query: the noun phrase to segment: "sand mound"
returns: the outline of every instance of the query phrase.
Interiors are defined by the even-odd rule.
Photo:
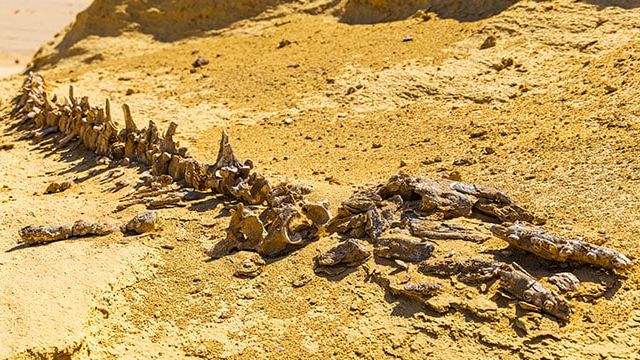
[[[442,18],[453,18],[462,21],[471,21],[480,19],[497,14],[516,2],[515,0],[417,0],[402,1],[382,0],[348,0],[345,5],[340,16],[343,22],[355,24],[374,23],[404,19],[410,17],[419,10],[430,11],[437,13]]]
[[[110,36],[115,36],[125,31],[134,30],[153,35],[159,41],[172,41],[204,31],[222,28],[236,21],[255,16],[276,5],[289,2],[291,0],[220,0],[216,1],[196,0],[175,1],[167,0],[154,1],[153,5],[143,0],[96,0],[84,11],[78,14],[77,19],[70,31],[65,36],[63,44],[70,45],[89,35]]]

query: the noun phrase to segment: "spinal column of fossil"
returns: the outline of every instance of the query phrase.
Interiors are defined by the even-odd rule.
[[[78,140],[88,149],[116,160],[126,159],[126,163],[135,162],[144,166],[150,166],[153,176],[169,175],[174,181],[182,181],[185,186],[199,190],[208,190],[234,199],[244,204],[263,207],[259,217],[244,216],[249,210],[239,205],[234,211],[227,238],[210,251],[211,256],[217,257],[232,249],[252,249],[264,255],[273,255],[317,238],[319,229],[323,227],[330,217],[325,205],[302,201],[308,188],[283,183],[273,186],[265,177],[253,171],[253,161],[240,162],[233,152],[226,131],[222,133],[217,159],[214,164],[204,164],[189,156],[185,147],[181,147],[174,139],[177,123],[170,123],[165,133],[161,134],[153,121],[149,121],[147,128],[139,129],[133,118],[130,107],[126,104],[122,105],[125,127],[119,131],[111,115],[111,103],[107,100],[104,108],[90,105],[87,97],[75,98],[73,86],[69,91],[69,95],[59,100],[55,96],[49,101],[44,80],[41,76],[31,73],[25,78],[21,94],[16,100],[13,116],[21,117],[26,124],[38,129],[33,132],[41,137],[61,132],[58,143],[62,145]],[[122,204],[122,208],[142,202],[139,198]],[[180,198],[162,199],[174,203]]]

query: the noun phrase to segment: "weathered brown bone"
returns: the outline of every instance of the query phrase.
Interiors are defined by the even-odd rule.
[[[538,310],[552,315],[564,321],[568,320],[572,311],[567,300],[555,292],[546,288],[521,267],[517,263],[509,264],[472,259],[465,261],[448,260],[431,263],[425,262],[420,265],[419,271],[426,275],[447,276],[458,275],[458,279],[465,282],[488,281],[495,278],[499,279],[500,286],[503,290],[517,298],[531,305]]]
[[[77,220],[72,226],[64,225],[53,225],[29,226],[22,228],[19,232],[21,239],[18,243],[32,244],[40,244],[67,239],[72,237],[97,236],[106,235],[115,231],[117,227],[113,225],[90,222],[83,220]]]
[[[67,225],[44,225],[40,226],[28,226],[21,229],[20,234],[21,239],[18,243],[34,244],[45,243],[69,238],[72,233],[72,227]]]
[[[390,231],[377,238],[375,245],[374,252],[375,255],[383,258],[396,259],[412,262],[420,262],[429,258],[434,250],[434,246],[432,244],[426,243],[419,238],[414,237],[403,231]]]
[[[226,255],[235,250],[249,250],[257,252],[264,256],[275,256],[303,245],[318,238],[318,228],[308,221],[297,209],[295,205],[289,204],[274,208],[270,207],[263,210],[259,216],[240,203],[231,210],[231,218],[226,237],[220,241],[208,251],[209,256],[216,258]]]
[[[74,179],[69,179],[59,182],[55,182],[50,183],[45,191],[45,194],[49,194],[61,192],[66,190],[70,188],[75,184]]]
[[[545,259],[563,262],[570,261],[602,267],[608,269],[624,270],[631,266],[631,260],[619,252],[582,241],[576,240],[570,240],[548,232],[542,228],[530,225],[520,222],[516,222],[507,227],[496,225],[490,229],[493,233],[513,246],[535,254]]]
[[[413,236],[427,239],[438,240],[460,240],[480,243],[487,240],[492,236],[480,233],[468,228],[443,223],[436,226],[427,227],[427,222],[419,221],[413,221],[410,226],[410,231]]]
[[[348,239],[341,242],[315,258],[315,271],[318,273],[323,273],[332,276],[337,275],[345,271],[347,267],[352,267],[360,265],[371,256],[371,251],[362,243],[356,239]]]
[[[535,306],[541,311],[552,315],[562,320],[567,321],[571,315],[572,311],[567,300],[562,296],[553,291],[546,288],[517,264],[516,262],[510,265],[503,264],[496,270],[500,280],[500,287],[517,298]]]

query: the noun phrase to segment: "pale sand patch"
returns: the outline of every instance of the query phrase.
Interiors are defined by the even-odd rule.
[[[88,0],[24,0],[19,2],[11,0],[0,0],[0,79],[21,72],[33,55],[43,44],[53,39],[54,35],[75,19],[76,14],[86,8],[92,2]],[[16,58],[20,63],[15,63]]]

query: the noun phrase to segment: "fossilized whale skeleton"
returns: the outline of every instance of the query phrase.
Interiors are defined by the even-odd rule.
[[[134,162],[151,167],[152,174],[158,176],[166,175],[190,188],[210,191],[236,200],[240,203],[232,210],[227,236],[207,252],[215,259],[236,250],[251,250],[266,256],[279,255],[318,239],[322,233],[337,233],[346,238],[366,239],[376,246],[375,255],[403,261],[424,262],[434,248],[423,241],[458,240],[480,242],[493,234],[511,245],[546,259],[563,262],[572,261],[609,269],[626,270],[632,262],[620,252],[580,241],[562,238],[532,224],[541,222],[534,214],[517,204],[504,193],[492,188],[443,179],[433,180],[427,178],[396,175],[383,184],[364,188],[342,203],[335,218],[329,215],[328,204],[305,201],[305,197],[312,189],[308,186],[283,183],[272,184],[268,179],[255,171],[251,159],[241,163],[232,151],[227,134],[223,130],[216,163],[210,165],[199,162],[174,140],[177,124],[172,122],[163,135],[151,120],[145,128],[139,129],[133,120],[129,106],[123,105],[125,128],[119,130],[112,119],[109,100],[104,107],[90,105],[87,97],[76,98],[71,86],[68,96],[49,98],[43,77],[31,72],[24,81],[20,94],[16,97],[12,115],[32,131],[33,137],[40,138],[53,134],[60,134],[59,145],[77,141],[96,153],[124,163]],[[568,319],[570,311],[563,297],[545,288],[525,272],[505,264],[493,267],[505,289],[518,297],[563,320]],[[433,227],[434,220],[443,221],[458,217],[472,217],[475,213],[488,218],[493,226],[489,235],[454,226]],[[411,256],[417,248],[423,256]],[[340,259],[349,258],[349,254],[342,254]],[[328,262],[338,264],[341,260]]]

